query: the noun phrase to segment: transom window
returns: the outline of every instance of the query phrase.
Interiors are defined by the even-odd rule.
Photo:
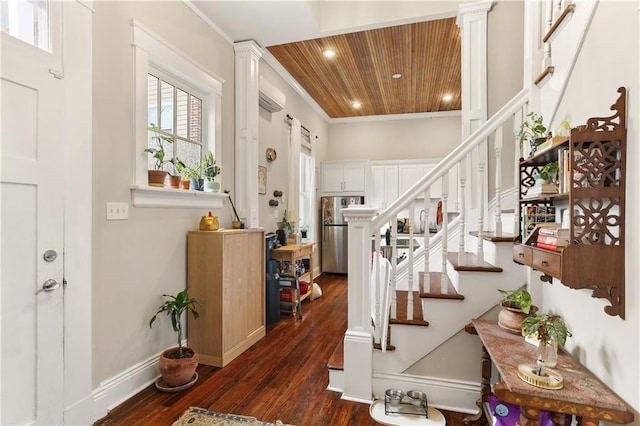
[[[165,145],[166,156],[165,160],[178,159],[188,167],[196,167],[201,161],[203,150],[203,96],[196,93],[194,89],[187,88],[183,85],[179,86],[175,81],[156,70],[152,70],[147,74],[148,110],[148,126],[149,130],[148,147],[157,148],[158,140],[154,136],[165,136],[172,139],[174,143]],[[173,174],[177,172],[173,164],[167,163],[162,168]],[[149,155],[148,166],[151,170],[154,166],[155,159]]]
[[[49,5],[47,1],[12,0],[4,0],[0,2],[0,25],[2,30],[10,35],[41,49],[49,51]]]

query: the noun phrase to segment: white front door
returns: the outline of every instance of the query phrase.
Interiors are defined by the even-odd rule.
[[[0,251],[1,278],[0,285],[1,352],[0,357],[0,424],[63,424],[63,418],[63,200],[63,153],[64,81],[62,71],[60,2],[2,1],[1,68],[0,215],[1,246]],[[35,39],[44,40],[44,50],[7,34],[10,29],[29,40],[29,31],[35,31]],[[26,24],[10,20],[27,16]],[[49,10],[35,10],[48,4]],[[35,25],[28,23],[31,18],[39,23]]]

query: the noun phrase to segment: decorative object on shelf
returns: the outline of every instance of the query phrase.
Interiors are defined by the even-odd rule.
[[[541,369],[539,366],[532,364],[519,364],[517,374],[520,379],[534,386],[546,389],[554,390],[563,389],[563,378],[557,371]]]
[[[522,334],[527,337],[536,339],[538,342],[537,361],[540,368],[555,368],[557,361],[557,350],[558,344],[564,345],[568,336],[571,336],[564,322],[560,316],[544,313],[525,318],[522,324]]]
[[[220,174],[221,170],[221,166],[217,165],[214,157],[212,152],[208,151],[203,157],[202,166],[202,175],[204,179],[204,192],[219,192],[220,188],[220,183],[215,181],[216,176]]]
[[[266,194],[266,177],[267,171],[266,167],[262,166],[258,166],[258,194]]]
[[[547,137],[547,129],[543,124],[543,117],[531,111],[526,117],[526,120],[521,123],[519,131],[515,134],[520,144],[520,150],[522,151],[524,142],[529,141],[531,148],[530,157],[536,152],[537,146],[545,141]]]
[[[557,176],[559,170],[559,166],[557,161],[548,163],[542,167],[539,173],[539,177],[546,183],[551,183],[555,184]]]
[[[510,291],[498,289],[503,298],[501,303],[502,308],[498,316],[498,325],[504,330],[511,333],[520,335],[522,327],[523,321],[527,316],[536,312],[538,308],[532,304],[532,298],[530,294],[527,290],[522,289]]]
[[[306,223],[301,223],[300,226],[301,238],[305,239],[307,238],[308,226]]]
[[[160,355],[159,366],[161,377],[156,383],[161,385],[157,388],[159,389],[183,386],[191,382],[195,384],[195,371],[198,364],[198,354],[192,349],[182,345],[182,319],[183,313],[190,311],[196,320],[199,316],[196,306],[200,304],[194,299],[188,297],[188,290],[185,289],[174,296],[165,294],[161,296],[167,298],[150,320],[149,327],[151,328],[156,319],[159,314],[164,313],[171,318],[172,327],[177,336],[177,346],[166,350]]]
[[[148,182],[149,186],[164,187],[164,182],[166,178],[167,171],[163,169],[164,165],[170,162],[170,160],[165,159],[166,153],[166,144],[171,144],[175,141],[172,137],[166,136],[160,133],[161,129],[152,122],[147,130],[154,133],[150,140],[156,146],[148,147],[143,152],[150,154],[154,160],[154,169],[148,171]]]
[[[267,162],[271,163],[272,162],[276,160],[277,156],[276,150],[274,148],[268,147],[266,150],[266,154],[265,154]]]
[[[232,228],[235,229],[239,229],[243,228],[243,225],[236,210],[235,206],[231,197],[230,192],[229,190],[224,190],[224,193],[228,195],[230,204],[232,208],[234,216],[236,220],[232,222]]]
[[[209,211],[207,216],[202,216],[199,225],[199,229],[202,231],[215,231],[219,229],[219,222],[217,217],[213,215],[211,211]]]
[[[277,207],[279,204],[280,203],[276,200],[273,199],[269,200],[269,206],[273,207]]]

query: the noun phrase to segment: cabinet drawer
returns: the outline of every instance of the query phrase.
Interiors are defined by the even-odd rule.
[[[539,249],[532,249],[532,259],[531,266],[535,269],[548,274],[557,278],[561,278],[561,258],[560,254],[554,253],[547,251]]]
[[[521,244],[513,244],[513,260],[518,263],[526,265],[530,265],[532,260],[532,248]]]

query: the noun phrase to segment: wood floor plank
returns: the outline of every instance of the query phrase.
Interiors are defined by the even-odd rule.
[[[328,383],[327,364],[337,345],[342,342],[347,325],[347,278],[343,275],[322,275],[315,280],[322,287],[323,296],[315,301],[303,301],[303,319],[297,322],[292,318],[286,318],[268,327],[266,336],[223,368],[198,365],[199,381],[187,391],[172,394],[160,392],[152,385],[114,409],[95,425],[171,425],[188,407],[198,407],[209,410],[255,417],[264,421],[274,422],[279,419],[286,423],[298,426],[333,426],[354,425],[361,426],[378,425],[369,416],[369,405],[342,400],[340,394],[326,390]],[[443,411],[449,426],[461,426],[464,414]]]

